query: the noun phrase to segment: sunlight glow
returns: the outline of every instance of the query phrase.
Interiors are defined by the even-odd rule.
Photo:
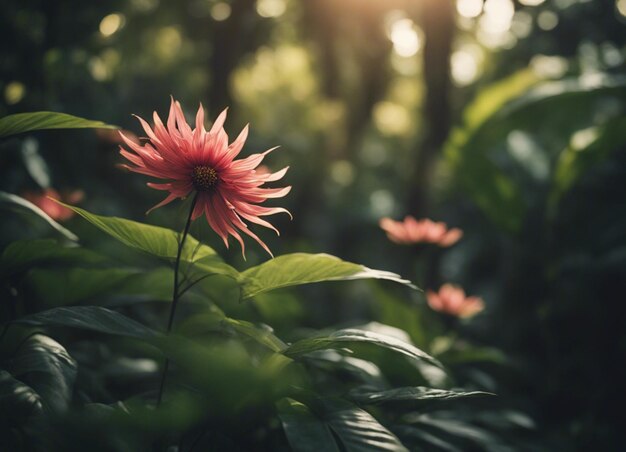
[[[555,28],[558,24],[559,20],[557,14],[551,11],[545,11],[541,12],[537,18],[537,24],[542,30],[549,31]]]
[[[285,13],[287,5],[285,0],[257,0],[256,8],[257,12],[261,17],[270,18],[276,18],[281,16]]]
[[[124,15],[117,13],[106,15],[102,20],[99,25],[99,30],[102,36],[109,37],[118,31],[123,27],[125,23],[125,19]]]
[[[478,17],[481,13],[483,9],[483,0],[457,0],[456,6],[458,14],[464,17],[469,18],[473,18]]]
[[[26,92],[25,84],[17,81],[12,81],[5,86],[4,92],[4,96],[6,101],[8,105],[13,105],[17,103],[22,100]]]
[[[453,53],[451,57],[451,71],[454,82],[459,86],[466,86],[475,81],[479,74],[479,59],[476,51],[471,51],[474,49],[466,48],[461,48]]]
[[[509,30],[515,11],[513,2],[510,0],[486,0],[484,7],[484,14],[481,19],[480,26],[488,33],[502,33]]]
[[[616,9],[618,12],[622,17],[626,17],[626,0],[617,0],[616,3]]]
[[[522,5],[529,6],[536,6],[541,4],[546,0],[519,0]]]
[[[393,44],[394,49],[397,54],[403,57],[410,57],[415,55],[421,49],[421,40],[414,23],[411,19],[404,18],[396,21],[392,24],[390,32],[390,38]]]
[[[224,2],[219,2],[212,6],[210,12],[211,16],[214,20],[218,21],[222,21],[226,20],[230,17],[231,13],[231,8],[229,4]]]

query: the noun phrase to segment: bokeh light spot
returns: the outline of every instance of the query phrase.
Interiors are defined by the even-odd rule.
[[[222,21],[226,20],[230,17],[231,13],[231,9],[230,5],[224,2],[219,2],[212,6],[210,13],[212,18],[217,21]]]
[[[16,104],[22,100],[26,92],[26,89],[24,84],[18,81],[12,81],[5,86],[4,93],[5,101],[10,105]]]
[[[287,5],[285,0],[257,0],[256,8],[257,12],[261,17],[270,18],[274,18],[279,17],[285,13]]]
[[[406,18],[395,21],[391,26],[390,36],[395,52],[402,57],[410,57],[415,55],[421,48],[421,40],[414,23],[412,20]]]
[[[537,18],[537,24],[542,30],[549,31],[555,28],[558,24],[559,20],[557,14],[552,11],[542,11]]]
[[[114,13],[106,16],[102,19],[99,25],[99,30],[102,36],[107,37],[111,36],[118,31],[123,27],[125,23],[125,19],[124,15],[118,13]]]
[[[457,0],[456,6],[458,14],[464,17],[469,18],[473,18],[478,17],[481,13],[483,9],[483,0]]]

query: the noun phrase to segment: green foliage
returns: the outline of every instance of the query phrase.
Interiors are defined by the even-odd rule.
[[[48,129],[70,129],[93,128],[98,128],[117,129],[118,127],[98,121],[89,120],[67,114],[55,112],[42,111],[40,112],[18,113],[0,118],[0,138],[32,131]]]
[[[626,79],[621,76],[605,74],[593,74],[571,79],[540,82],[528,72],[521,72],[485,90],[468,106],[464,126],[452,133],[445,147],[446,156],[456,175],[459,183],[494,222],[510,232],[519,232],[528,210],[538,201],[532,197],[530,184],[557,178],[555,186],[565,191],[568,178],[567,174],[572,157],[565,146],[571,134],[594,125],[593,110],[611,99],[626,100]],[[598,134],[608,133],[606,140],[599,138],[599,145],[619,147],[619,142],[614,139],[616,132],[610,132],[623,120],[608,115],[604,120],[607,124],[599,123]],[[545,151],[556,146],[564,150],[558,166],[559,153]],[[585,154],[599,156],[603,153],[599,150]]]
[[[69,240],[77,240],[77,236],[54,220],[51,217],[38,207],[29,201],[19,196],[13,194],[0,191],[0,208],[22,211],[33,217],[43,220],[51,227],[62,236]]]

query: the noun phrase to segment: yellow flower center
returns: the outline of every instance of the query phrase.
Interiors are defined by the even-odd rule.
[[[197,191],[205,191],[209,190],[217,184],[218,180],[218,174],[216,170],[209,166],[195,166],[192,172],[192,182]]]

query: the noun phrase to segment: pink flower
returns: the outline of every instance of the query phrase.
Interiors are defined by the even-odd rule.
[[[445,284],[440,288],[438,293],[431,291],[427,291],[427,301],[429,305],[433,310],[448,314],[457,317],[468,318],[473,316],[484,309],[484,303],[482,299],[474,296],[470,297],[466,297],[464,290],[458,286],[450,284]]]
[[[434,222],[429,219],[416,220],[413,216],[406,216],[404,221],[395,221],[389,218],[382,218],[379,223],[380,227],[385,230],[389,239],[394,242],[400,244],[406,244],[429,243],[436,244],[442,247],[447,247],[453,245],[462,237],[463,233],[460,229],[456,228],[448,229],[445,223],[441,222]]]
[[[52,199],[56,199],[71,204],[79,203],[84,197],[84,192],[81,190],[66,192],[62,195],[52,187],[39,192],[34,192],[30,191],[22,194],[22,197],[34,204],[42,210],[53,219],[59,221],[66,221],[74,215],[74,211],[59,204]]]
[[[121,165],[131,171],[161,179],[165,183],[148,183],[148,187],[169,192],[168,196],[149,211],[165,205],[179,198],[183,199],[192,194],[198,194],[192,215],[193,221],[204,214],[209,225],[222,239],[227,247],[230,234],[240,243],[245,259],[245,245],[238,230],[253,238],[271,255],[271,251],[261,239],[249,229],[244,220],[272,229],[279,235],[278,230],[262,217],[288,211],[284,208],[260,206],[266,199],[284,197],[292,187],[276,188],[260,188],[263,184],[281,179],[289,167],[274,173],[260,173],[254,170],[273,149],[241,159],[235,159],[242,149],[248,133],[248,125],[229,146],[227,135],[223,128],[226,117],[226,109],[221,113],[208,132],[204,128],[204,111],[201,104],[197,112],[194,130],[187,124],[179,102],[172,99],[166,127],[155,111],[153,116],[154,124],[152,128],[144,119],[137,117],[148,137],[148,141],[141,145],[120,133],[127,147],[134,152],[121,148],[120,153],[133,165]]]

